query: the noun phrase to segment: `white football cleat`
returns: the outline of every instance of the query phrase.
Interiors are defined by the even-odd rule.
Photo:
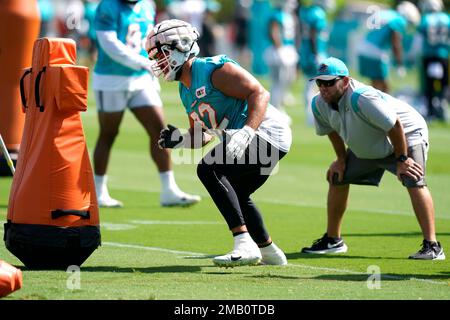
[[[181,191],[176,192],[172,191],[162,192],[160,198],[160,202],[161,206],[165,207],[176,206],[189,206],[199,202],[201,199],[201,197],[197,195],[193,195],[185,193]]]
[[[215,257],[213,260],[214,264],[220,267],[231,267],[249,265],[254,265],[258,264],[261,260],[262,256],[260,251],[257,245],[251,237],[248,232],[243,232],[233,237],[234,244],[233,251],[227,254],[220,256]]]
[[[242,245],[235,249],[231,252],[227,254],[213,258],[213,263],[220,267],[230,267],[250,265],[257,265],[261,260],[261,253],[259,249],[256,244],[250,244],[250,243],[246,245]]]
[[[262,248],[260,248],[261,254],[262,255],[261,264],[266,265],[287,265],[287,259],[283,251],[279,248],[272,242],[272,244],[266,247]]]
[[[97,199],[99,207],[108,208],[121,208],[123,207],[123,203],[122,202],[112,198],[109,196],[104,196],[102,197]]]

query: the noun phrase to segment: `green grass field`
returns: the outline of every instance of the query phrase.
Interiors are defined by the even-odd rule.
[[[70,290],[67,285],[71,275],[63,271],[23,271],[23,288],[4,299],[148,299],[152,300],[231,299],[450,299],[450,257],[445,261],[412,261],[407,259],[408,255],[418,250],[422,237],[406,192],[393,175],[386,173],[380,188],[353,186],[351,191],[349,208],[344,219],[343,235],[349,247],[348,254],[317,256],[299,254],[299,249],[322,235],[325,229],[327,184],[324,175],[334,155],[327,138],[315,136],[313,128],[305,126],[302,90],[298,84],[293,90],[298,104],[287,109],[293,120],[293,143],[291,151],[281,162],[278,172],[253,196],[262,211],[272,238],[287,253],[289,266],[262,266],[221,269],[212,264],[211,257],[231,251],[232,239],[224,221],[197,177],[195,164],[179,164],[174,167],[178,184],[183,190],[203,195],[203,202],[190,208],[160,208],[159,203],[159,180],[155,167],[148,154],[148,142],[144,131],[130,113],[126,114],[120,135],[113,150],[109,172],[111,194],[125,203],[125,209],[100,209],[102,244],[81,267],[80,289]],[[429,155],[427,173],[429,186],[435,200],[437,236],[450,256],[450,199],[448,191],[450,184],[450,126],[433,124],[430,129],[431,149]],[[167,122],[186,128],[187,119],[180,104],[176,84],[163,84],[163,94]],[[98,128],[94,100],[90,98],[89,110],[82,117],[90,153],[92,152]],[[0,178],[0,221],[6,221],[6,216],[11,178]],[[2,243],[0,247],[0,258],[21,268],[23,263],[10,254]],[[369,289],[367,281],[373,270],[379,270],[381,274],[380,289]],[[181,159],[173,153],[175,163]]]

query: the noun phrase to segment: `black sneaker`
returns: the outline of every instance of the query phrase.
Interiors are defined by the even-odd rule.
[[[306,247],[301,249],[301,253],[325,254],[328,253],[343,253],[347,252],[348,248],[344,242],[342,238],[337,240],[333,238],[327,236],[327,233],[325,233],[322,238],[315,240],[311,247]]]
[[[443,249],[440,244],[439,242],[435,242],[424,240],[423,239],[422,247],[418,252],[414,254],[409,256],[409,259],[431,260],[445,260],[445,255]]]

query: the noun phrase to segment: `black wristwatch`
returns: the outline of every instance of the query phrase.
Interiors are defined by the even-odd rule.
[[[408,158],[409,157],[403,154],[399,156],[396,158],[397,163],[398,162],[405,162]]]

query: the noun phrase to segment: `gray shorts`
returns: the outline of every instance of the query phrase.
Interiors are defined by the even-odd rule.
[[[360,159],[348,148],[346,162],[346,168],[342,182],[337,182],[337,174],[333,178],[333,184],[338,185],[348,184],[367,185],[378,186],[386,169],[387,170],[395,175],[396,175],[396,159],[394,154],[382,159]],[[424,142],[424,143],[408,147],[408,156],[421,165],[424,171],[424,175],[418,180],[416,180],[402,175],[402,183],[406,188],[426,186],[425,175],[425,171],[428,148],[428,143]]]
[[[142,90],[132,91],[110,91],[96,90],[94,91],[96,102],[98,112],[120,112],[125,110],[125,108],[150,107],[162,107],[162,102],[159,93],[156,89],[150,87]]]

